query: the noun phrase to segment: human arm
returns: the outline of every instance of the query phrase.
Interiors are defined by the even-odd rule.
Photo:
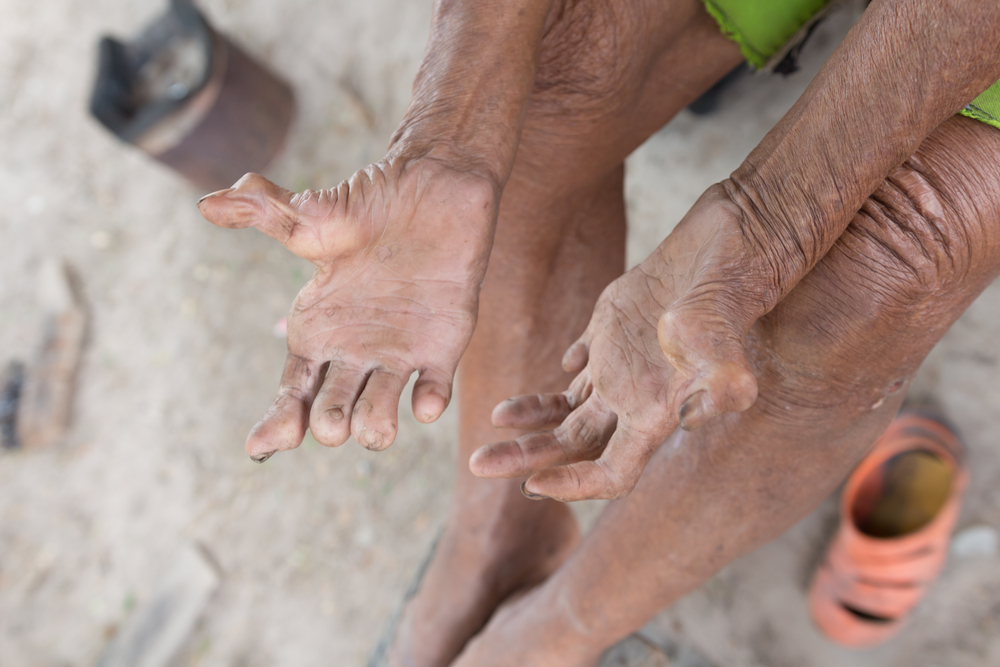
[[[744,339],[751,324],[777,304],[832,246],[866,198],[895,167],[906,161],[926,135],[1000,76],[1000,6],[983,2],[876,1],[827,63],[801,99],[729,179],[709,189],[675,230],[645,262],[608,288],[598,304],[587,332],[567,353],[565,368],[581,374],[565,394],[515,398],[496,407],[494,424],[525,429],[557,428],[485,447],[472,458],[473,471],[486,477],[529,476],[526,492],[569,500],[626,495],[636,483],[647,460],[678,424],[693,429],[719,413],[743,410],[756,400],[757,387]],[[930,181],[927,188],[907,186],[916,208],[934,207]]]
[[[467,0],[443,0],[436,4],[430,40],[415,82],[413,100],[385,158],[332,189],[293,194],[256,175],[247,175],[231,189],[212,194],[198,204],[205,218],[226,228],[256,227],[317,266],[315,274],[296,299],[288,319],[288,356],[277,398],[247,439],[247,451],[256,461],[299,445],[308,427],[320,443],[336,447],[353,434],[364,446],[381,450],[394,440],[399,396],[412,372],[420,372],[413,393],[413,413],[424,423],[436,420],[450,401],[455,368],[475,328],[479,292],[491,248],[499,198],[513,161],[540,42],[552,3],[547,0],[506,0],[484,4]]]

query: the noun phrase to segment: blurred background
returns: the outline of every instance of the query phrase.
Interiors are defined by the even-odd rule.
[[[36,295],[45,257],[62,257],[72,268],[88,321],[70,428],[57,443],[0,451],[0,666],[11,667],[92,665],[191,545],[198,545],[218,574],[218,585],[172,664],[236,667],[362,665],[443,521],[452,479],[456,408],[433,426],[420,425],[403,409],[397,443],[378,455],[354,444],[327,451],[308,438],[301,448],[256,466],[242,451],[245,434],[270,402],[282,368],[286,344],[275,328],[312,268],[258,232],[220,230],[203,221],[194,204],[204,192],[110,133],[87,113],[101,35],[130,38],[164,10],[167,3],[103,0],[30,3],[0,0],[0,361],[34,358],[46,315]],[[971,452],[972,483],[958,531],[988,537],[957,544],[943,576],[898,638],[877,650],[856,654],[833,647],[811,626],[805,606],[806,585],[838,519],[834,498],[778,540],[726,569],[647,627],[648,636],[688,646],[716,666],[1000,665],[1000,560],[994,547],[1000,509],[1000,287],[995,284],[973,305],[927,360],[913,393],[936,400],[961,428]],[[298,109],[283,149],[265,174],[290,189],[330,187],[380,156],[409,100],[410,85],[428,35],[431,1],[393,0],[202,0],[198,5],[213,26],[286,80],[295,91]],[[858,14],[850,7],[835,13],[806,45],[802,70],[788,77],[745,76],[720,94],[718,110],[702,117],[684,111],[628,160],[629,264],[647,255],[708,185],[728,175],[796,99]],[[597,502],[576,506],[586,526],[602,508]]]

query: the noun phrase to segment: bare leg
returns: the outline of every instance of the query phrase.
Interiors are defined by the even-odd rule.
[[[446,528],[418,595],[407,607],[389,662],[398,667],[427,667],[448,664],[511,591],[541,582],[562,563],[579,541],[578,530],[568,508],[556,502],[529,502],[520,492],[521,480],[489,480],[471,476],[467,463],[474,449],[508,435],[490,426],[490,411],[502,399],[529,391],[560,391],[572,378],[560,369],[561,354],[586,326],[599,292],[624,269],[623,160],[628,154],[741,60],[738,52],[696,0],[656,1],[635,3],[567,2],[546,35],[536,84],[513,172],[502,199],[494,248],[482,294],[479,324],[460,368],[461,431],[456,487]]]
[[[774,311],[755,326],[750,340],[761,396],[750,410],[716,419],[695,433],[677,432],[656,454],[631,497],[612,503],[599,523],[570,559],[544,584],[501,610],[454,664],[464,667],[593,666],[603,650],[715,573],[722,566],[784,531],[823,500],[845,477],[887,425],[903,400],[909,381],[931,347],[1000,270],[1000,175],[993,166],[1000,157],[1000,132],[964,117],[954,117],[937,129],[906,164],[892,173],[872,196],[830,253]]]

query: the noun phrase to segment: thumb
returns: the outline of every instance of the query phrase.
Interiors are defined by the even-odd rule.
[[[712,302],[699,301],[676,305],[662,315],[658,322],[657,333],[660,346],[665,356],[681,376],[680,391],[674,395],[675,404],[671,406],[678,416],[680,426],[686,430],[694,430],[710,419],[723,413],[744,411],[752,405],[757,398],[758,386],[748,359],[744,335],[739,325],[725,315],[723,305]]]
[[[244,228],[254,226],[273,238],[283,243],[287,243],[299,218],[297,210],[291,204],[294,193],[278,186],[258,174],[249,173],[244,176],[231,188],[206,195],[198,203],[198,207],[203,216],[211,223],[224,228]]]

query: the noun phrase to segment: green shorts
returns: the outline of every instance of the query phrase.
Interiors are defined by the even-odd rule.
[[[703,0],[707,10],[717,21],[724,34],[737,42],[746,60],[753,68],[782,71],[783,64],[787,66],[788,58],[794,55],[813,27],[836,4],[838,0]],[[964,115],[1000,129],[1000,80],[958,112]]]

